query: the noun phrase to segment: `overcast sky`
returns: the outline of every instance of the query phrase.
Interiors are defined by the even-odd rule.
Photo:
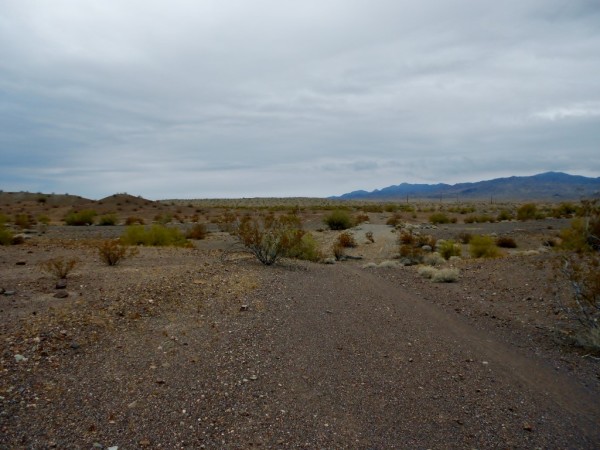
[[[120,191],[153,199],[274,196],[331,196],[358,189],[370,190],[404,182],[432,183],[474,181],[512,175],[530,175],[551,170],[600,177],[600,0],[437,0],[433,1],[371,0],[0,0],[0,190],[67,193],[98,199]]]

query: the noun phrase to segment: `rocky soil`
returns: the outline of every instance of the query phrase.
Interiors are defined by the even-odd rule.
[[[600,447],[600,360],[569,345],[564,333],[573,325],[559,308],[559,300],[568,298],[568,285],[556,275],[552,253],[538,252],[543,238],[559,226],[553,222],[496,230],[516,237],[520,248],[500,260],[465,260],[454,263],[462,272],[456,284],[438,284],[420,277],[414,267],[364,267],[368,261],[379,264],[392,256],[395,234],[388,228],[374,225],[375,244],[363,243],[351,251],[365,259],[328,265],[288,261],[266,268],[247,256],[232,254],[223,260],[221,251],[229,245],[228,236],[216,233],[192,249],[141,248],[139,254],[115,267],[103,266],[89,240],[119,234],[117,227],[55,227],[20,246],[0,247],[0,355],[0,449],[93,448],[516,448],[596,448]],[[67,278],[67,289],[56,289],[56,279],[40,270],[39,263],[58,256],[79,259],[80,263]],[[449,226],[428,231],[441,234],[459,232]],[[335,237],[330,231],[318,236],[323,243]],[[58,291],[69,293],[66,298],[55,298]],[[362,238],[366,225],[354,233]]]

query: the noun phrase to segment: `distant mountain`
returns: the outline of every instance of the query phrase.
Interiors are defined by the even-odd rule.
[[[493,198],[497,200],[574,200],[582,198],[600,197],[600,177],[594,178],[572,175],[560,172],[546,172],[539,175],[502,178],[470,183],[448,184],[414,184],[404,183],[387,187],[369,192],[362,190],[355,191],[331,198],[336,199],[361,200],[391,200],[411,198],[416,199],[428,199],[453,198],[469,200]]]

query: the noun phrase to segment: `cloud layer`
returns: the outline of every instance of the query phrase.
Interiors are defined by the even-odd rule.
[[[274,1],[210,0],[199,1],[57,0],[50,2],[0,0],[0,155],[3,165],[2,189],[74,193],[95,198],[123,191],[155,198],[282,196],[325,196],[407,182],[456,182],[557,170],[592,176],[600,175],[600,5],[594,0],[510,0],[495,3],[470,0],[405,1],[389,0]]]

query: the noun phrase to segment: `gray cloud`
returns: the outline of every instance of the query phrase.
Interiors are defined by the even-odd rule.
[[[154,198],[185,197],[328,195],[407,182],[455,182],[556,170],[599,176],[600,159],[596,156],[600,137],[600,8],[596,1],[516,0],[495,3],[458,0],[421,2],[348,0],[291,2],[270,0],[189,2],[58,0],[50,2],[0,0],[0,151],[4,172],[1,188],[70,192],[97,198],[122,190]]]

